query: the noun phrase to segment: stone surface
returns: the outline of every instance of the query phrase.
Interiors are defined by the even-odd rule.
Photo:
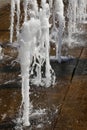
[[[86,113],[87,107],[87,48],[84,48],[83,50],[80,58],[79,61],[77,68],[75,72],[75,74],[73,78],[72,82],[70,86],[70,88],[65,98],[65,100],[62,107],[61,112],[58,119],[57,123],[54,130],[82,130],[87,129],[87,111]]]

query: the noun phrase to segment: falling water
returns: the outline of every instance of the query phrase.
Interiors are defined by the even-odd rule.
[[[50,48],[49,41],[49,21],[50,13],[49,4],[44,0],[41,1],[41,5],[42,7],[39,11],[38,9],[38,5],[36,0],[31,1],[28,3],[29,1],[27,0],[23,2],[25,3],[24,4],[25,16],[23,25],[21,29],[21,32],[18,37],[18,41],[20,46],[19,51],[19,56],[21,68],[22,84],[22,99],[23,117],[23,125],[25,126],[29,126],[30,124],[29,118],[30,114],[31,105],[29,96],[30,94],[29,89],[30,91],[30,82],[39,86],[39,85],[48,87],[55,82],[55,77],[54,72],[51,67],[50,64],[49,52]],[[45,65],[45,74],[43,78],[42,71],[42,67],[44,67]],[[31,4],[32,8],[30,9],[27,8],[28,6],[28,4]],[[28,12],[30,15],[30,20],[28,20]],[[32,75],[34,75],[32,80],[30,77]],[[25,8],[26,7],[26,10]]]
[[[19,48],[19,57],[21,69],[22,85],[22,103],[21,107],[22,111],[22,121],[24,126],[28,126],[30,125],[31,105],[32,107],[30,100],[30,84],[34,84],[37,86],[44,86],[48,87],[53,84],[55,83],[55,75],[53,70],[51,67],[50,62],[50,54],[49,56],[50,48],[50,41],[55,44],[56,48],[56,53],[55,57],[51,57],[51,58],[55,59],[59,62],[61,62],[61,57],[62,41],[65,24],[64,9],[64,7],[63,0],[58,0],[52,1],[54,0],[49,0],[49,5],[45,0],[41,0],[41,6],[39,9],[37,2],[37,0],[25,0],[23,1],[24,9],[24,23],[23,23],[21,28],[21,32],[19,34],[20,26],[20,0],[11,0],[11,17],[10,38],[10,42],[14,41],[13,40],[14,28],[14,19],[16,7],[17,5],[17,12],[16,10],[17,15],[17,19],[16,34],[17,40],[20,47]],[[72,34],[76,32],[77,30],[77,24],[79,20],[80,24],[83,20],[86,20],[86,13],[87,7],[86,9],[87,4],[86,0],[69,0],[68,15],[69,20],[68,25],[68,30],[69,46],[71,46],[71,42],[70,41],[72,37]],[[49,21],[50,17],[52,17],[53,18],[52,23],[52,27],[50,26]],[[1,48],[0,50],[0,56],[1,54]],[[43,70],[42,68],[44,68],[44,72]],[[28,5],[30,4],[31,6]]]
[[[68,45],[71,46],[72,46],[72,40],[73,42],[72,35],[73,34],[74,34],[78,32],[79,30],[78,29],[78,25],[84,22],[85,21],[86,22],[87,7],[87,1],[85,0],[69,0],[68,11],[68,20],[69,18],[68,25],[68,42],[69,40]]]
[[[86,10],[87,6],[86,8],[87,4],[87,1],[85,0],[79,0],[77,4],[78,5],[77,10],[77,14],[78,22],[80,22],[80,23],[86,20]]]
[[[2,47],[0,45],[0,60],[4,59],[3,58]]]
[[[13,0],[11,0],[11,20],[10,33],[10,42],[12,43],[13,38],[13,34],[14,22],[14,18],[15,6],[15,1]]]
[[[14,23],[15,9],[17,4],[17,27],[16,25],[17,40],[19,44],[19,58],[21,67],[22,85],[22,101],[21,110],[23,107],[22,114],[23,112],[22,121],[24,126],[29,126],[30,124],[29,118],[31,113],[31,109],[30,96],[29,98],[30,92],[30,83],[36,84],[38,86],[44,86],[48,87],[53,84],[55,83],[55,75],[53,70],[51,67],[50,62],[50,58],[49,54],[50,50],[50,41],[49,28],[50,28],[49,19],[51,14],[50,10],[51,11],[53,4],[53,0],[50,0],[48,5],[47,1],[46,3],[46,0],[41,0],[41,8],[38,8],[37,0],[24,0],[24,22],[21,28],[21,32],[19,34],[20,24],[20,0],[11,0],[11,18],[10,37],[10,41],[11,43],[13,39],[14,27]],[[53,10],[54,14],[53,15],[53,30],[55,30],[55,26],[56,28],[56,40],[55,38],[56,46],[56,58],[60,63],[61,61],[61,52],[62,38],[64,27],[64,8],[63,1],[61,0],[55,0]],[[56,25],[56,20],[59,21],[59,26],[56,26]],[[46,68],[45,69],[45,72],[42,71],[42,67]],[[31,9],[27,7],[31,4]],[[33,77],[33,79],[31,79],[31,75],[35,75]],[[30,20],[28,20],[28,15],[30,18]]]
[[[62,42],[62,38],[64,30],[65,23],[64,14],[64,8],[63,1],[61,0],[56,0],[54,1],[53,14],[53,25],[51,33],[51,41],[54,42],[55,42],[56,46],[56,57],[54,58],[53,56],[53,59],[57,59],[59,63],[60,61],[61,63],[61,52]],[[59,21],[59,25],[60,26],[56,25]],[[52,60],[52,57],[51,58]]]
[[[14,28],[14,20],[16,5],[17,7],[17,21],[16,32],[16,36],[17,38],[19,34],[19,30],[20,16],[20,0],[11,0],[11,20],[10,33],[10,40],[11,44],[13,40]]]
[[[31,20],[26,22],[24,22],[22,29],[22,31],[19,36],[19,42],[20,46],[19,51],[19,55],[21,68],[22,84],[22,97],[23,113],[23,119],[24,125],[28,125],[30,124],[29,122],[30,106],[29,92],[30,86],[29,84],[30,80],[30,72],[29,74],[31,67],[32,66],[30,66],[33,60],[33,55],[35,47],[33,43],[37,32],[40,25],[39,22],[40,24],[39,20],[35,20],[34,18],[31,18]],[[34,28],[33,31],[32,28],[33,28]],[[31,29],[32,31],[31,33]]]
[[[49,0],[49,6],[51,10],[53,4],[53,0]]]
[[[76,0],[69,0],[68,11],[68,16],[69,20],[68,25],[68,42],[69,40],[68,45],[71,46],[72,38],[72,34],[76,32],[76,26],[77,22],[76,19],[77,21],[77,16],[76,16],[77,14],[76,10],[77,12],[77,5],[78,5]]]
[[[20,25],[20,0],[16,0],[17,10],[17,20],[16,33],[17,33],[16,36],[18,39]]]
[[[58,35],[58,41],[56,41],[56,55],[59,62],[61,62],[61,52],[62,42],[62,38],[65,24],[64,17],[64,8],[63,1],[61,0],[55,0],[55,11],[57,15],[57,18],[59,22]]]
[[[24,0],[24,20],[26,23],[28,16],[28,5],[30,1],[31,0]]]

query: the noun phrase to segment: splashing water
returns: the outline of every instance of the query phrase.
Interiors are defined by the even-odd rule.
[[[23,109],[22,121],[24,126],[29,126],[30,124],[29,118],[31,113],[31,109],[30,96],[29,98],[30,92],[29,93],[30,87],[30,83],[35,84],[38,86],[44,86],[48,87],[55,83],[55,75],[53,70],[51,67],[50,62],[50,58],[49,54],[50,50],[50,42],[49,27],[50,29],[49,19],[51,15],[51,12],[50,12],[53,6],[53,30],[52,34],[53,33],[55,33],[55,29],[57,30],[56,33],[56,37],[55,41],[56,45],[56,58],[60,63],[61,61],[61,52],[62,38],[64,27],[64,12],[63,8],[64,8],[62,0],[55,0],[54,4],[53,1],[54,0],[49,0],[49,4],[45,1],[47,0],[41,0],[41,8],[38,7],[37,0],[24,0],[24,22],[21,28],[21,32],[19,34],[20,24],[20,0],[11,0],[11,18],[10,37],[10,41],[11,43],[13,39],[14,27],[14,20],[16,5],[17,7],[17,21],[16,32],[17,40],[19,44],[19,58],[21,67],[22,85],[22,104],[21,106]],[[59,21],[59,27],[57,26],[56,25],[56,20]],[[27,8],[29,7],[29,3],[32,7],[31,8]]]
[[[30,81],[31,81],[30,76],[34,74],[34,76],[32,82],[32,83],[38,85],[36,86],[42,85],[46,85],[46,87],[48,87],[53,83],[54,85],[55,79],[55,75],[51,75],[54,74],[54,73],[50,65],[49,52],[50,45],[49,44],[49,6],[46,2],[45,0],[42,0],[41,4],[42,8],[38,13],[38,8],[36,0],[33,0],[35,1],[31,2],[32,8],[33,6],[32,10],[26,10],[25,13],[25,19],[23,25],[21,29],[21,33],[19,34],[18,41],[20,45],[19,52],[19,56],[21,68],[22,84],[22,98],[23,116],[23,122],[24,126],[26,126],[30,125],[29,119],[30,111],[30,101],[29,97]],[[42,68],[45,64],[45,75],[43,78],[42,73]],[[30,11],[31,17],[30,15],[30,20],[27,19],[28,14],[26,13]],[[27,0],[24,5],[24,9],[26,4],[27,7],[28,5]],[[36,77],[35,75],[34,73],[36,73]],[[53,78],[53,79],[51,78],[52,76]]]
[[[14,41],[13,40],[14,28],[14,20],[16,5],[17,7],[17,18],[16,35],[19,46],[19,57],[21,69],[22,85],[22,105],[21,105],[23,109],[22,121],[24,126],[29,126],[30,124],[29,118],[31,113],[32,106],[30,102],[30,84],[34,84],[38,86],[44,86],[48,87],[54,84],[55,82],[55,75],[53,70],[51,67],[50,63],[50,59],[55,59],[59,62],[61,62],[61,57],[62,39],[65,25],[64,8],[63,0],[58,0],[52,1],[54,0],[49,0],[49,3],[46,2],[46,0],[41,0],[41,7],[38,7],[37,0],[24,0],[24,23],[23,23],[21,28],[21,32],[19,32],[20,28],[20,0],[11,0],[11,16],[10,37],[10,42]],[[86,0],[76,0],[69,0],[68,15],[69,20],[68,25],[68,35],[69,41],[72,37],[72,33],[75,33],[77,30],[77,25],[78,21],[83,22],[81,21],[86,20],[86,8],[87,4]],[[50,57],[49,53],[50,51],[50,42],[54,43],[56,47],[56,53],[55,57]],[[53,18],[52,22],[52,26],[50,26],[49,20],[51,16]],[[69,46],[71,46],[70,40],[69,42]],[[29,8],[29,4],[30,6],[32,8]],[[86,1],[86,6],[85,4]]]
[[[19,41],[20,47],[19,51],[20,63],[21,67],[22,81],[22,97],[24,108],[24,115],[23,113],[24,118],[24,122],[26,122],[23,124],[27,124],[25,123],[28,122],[28,118],[26,117],[29,117],[29,106],[30,108],[29,103],[29,85],[30,87],[29,83],[30,75],[29,70],[30,72],[30,66],[33,60],[33,52],[35,48],[35,44],[34,46],[33,42],[35,39],[35,37],[39,27],[39,20],[34,20],[32,17],[31,20],[27,22],[24,22],[22,29],[22,32],[19,36]],[[33,26],[34,27],[34,31],[33,29],[31,33],[31,30]],[[33,48],[32,46],[33,43]],[[28,124],[30,123],[27,123]]]

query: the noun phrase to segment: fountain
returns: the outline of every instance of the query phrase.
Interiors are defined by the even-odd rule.
[[[18,52],[19,50],[19,60],[21,68],[22,86],[22,102],[21,106],[22,112],[22,122],[24,126],[30,126],[30,119],[32,108],[32,104],[30,101],[30,85],[34,84],[34,85],[38,86],[42,86],[49,87],[55,84],[55,74],[50,64],[50,59],[52,60],[56,60],[60,63],[61,63],[62,57],[61,55],[62,43],[63,34],[65,26],[64,7],[63,0],[54,0],[56,1],[50,0],[47,4],[46,0],[41,0],[41,7],[38,7],[37,0],[24,0],[24,20],[22,25],[20,28],[20,0],[11,0],[11,19],[10,36],[10,40],[11,44],[13,40],[14,26],[15,7],[17,6],[17,21],[16,32],[17,42],[19,45]],[[69,0],[68,15],[69,20],[68,25],[68,30],[69,46],[71,46],[71,42],[72,34],[76,32],[77,30],[77,25],[79,19],[81,23],[83,21],[81,20],[86,20],[86,5],[84,4],[85,0],[82,2],[74,0]],[[50,42],[54,44],[55,44],[56,51],[56,55],[54,56],[50,56]],[[49,22],[50,17],[51,17],[53,18],[52,23],[52,27]],[[82,15],[79,11],[81,7],[83,13]],[[83,17],[84,15],[85,13],[85,17]]]
[[[69,21],[68,22],[68,42],[69,40],[68,45],[70,48],[72,45],[73,40],[72,35],[79,32],[80,30],[81,32],[81,28],[79,31],[78,29],[78,25],[84,22],[87,22],[86,20],[87,8],[87,1],[83,0],[69,0],[68,11],[68,15],[67,13]]]
[[[86,8],[87,4],[87,1],[85,0],[81,1],[83,0],[79,0],[77,4],[77,14],[78,22],[82,22],[86,20],[86,10],[87,6]]]
[[[41,1],[41,7],[43,8],[38,9],[38,5],[36,0],[30,1],[26,0],[25,2],[24,0],[24,14],[25,12],[24,22],[21,28],[21,34],[20,32],[17,39],[20,47],[19,48],[19,58],[21,67],[22,85],[22,105],[21,105],[23,109],[23,125],[25,126],[29,126],[30,124],[29,120],[31,105],[29,97],[30,83],[34,84],[38,86],[44,86],[48,87],[53,84],[55,83],[55,75],[53,69],[51,68],[50,61],[49,50],[50,52],[49,30],[50,26],[49,22],[50,14],[50,9],[52,6],[52,1],[48,1],[50,2],[50,7],[49,9],[49,4],[44,0]],[[55,19],[56,21],[56,15],[57,17],[57,22],[59,19],[59,28],[58,30],[56,26],[58,37],[58,38],[56,38],[56,58],[60,63],[61,61],[61,53],[62,37],[64,26],[63,4],[63,2],[62,1],[56,0],[54,4]],[[28,4],[31,4],[32,8],[33,9],[28,9]],[[42,71],[42,68],[45,67],[45,72]],[[28,15],[30,15],[30,19],[28,21]],[[56,23],[54,20],[54,24],[53,28],[54,28]],[[59,44],[58,46],[58,42],[57,39],[59,39]],[[19,23],[19,16],[18,18],[18,25]],[[31,80],[31,75],[33,75],[33,77]],[[44,76],[41,74],[44,73]],[[16,29],[19,30],[19,29],[20,28]]]
[[[65,23],[64,14],[64,8],[63,1],[61,0],[55,0],[53,7],[53,15],[52,13],[53,17],[52,15],[53,19],[53,26],[51,32],[50,36],[51,34],[51,42],[54,42],[56,46],[56,56],[55,57],[51,57],[51,59],[56,59],[60,64],[61,60],[61,52],[62,42],[62,38],[64,30]],[[58,23],[59,21],[59,26],[57,25]]]
[[[34,0],[33,3],[31,1],[32,9],[33,10],[28,10],[27,5],[28,7],[28,2],[27,0],[24,4],[24,10],[26,6],[24,23],[21,29],[21,32],[18,37],[19,49],[19,58],[21,67],[22,85],[22,105],[21,105],[23,109],[23,124],[24,126],[28,126],[30,125],[29,118],[31,106],[30,103],[29,94],[30,86],[30,82],[35,85],[40,86],[38,85],[49,87],[50,85],[55,83],[55,76],[53,71],[50,65],[49,51],[50,47],[49,42],[49,14],[50,16],[49,9],[49,4],[44,0],[41,1],[41,5],[42,7],[38,13],[38,8],[36,0]],[[43,78],[42,74],[42,67],[45,66],[45,74]],[[28,20],[27,15],[28,17],[28,12],[30,15],[30,20]],[[32,80],[30,77],[32,75],[34,75]],[[36,76],[35,74],[36,72]]]

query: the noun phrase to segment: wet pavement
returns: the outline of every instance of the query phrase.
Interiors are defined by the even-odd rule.
[[[76,68],[75,73],[73,77],[72,81],[66,95],[64,100],[63,103],[60,114],[59,116],[54,130],[86,130],[87,128],[87,111],[86,113],[87,107],[87,80],[86,82],[87,78],[87,48],[84,48],[82,51],[80,58],[78,62],[78,64]]]
[[[68,49],[68,54],[66,55],[70,55],[73,56],[73,59],[67,61],[60,64],[56,62],[51,61],[52,66],[55,71],[56,77],[56,83],[55,85],[48,88],[42,87],[37,87],[32,85],[30,91],[31,92],[30,97],[33,106],[33,110],[31,115],[30,118],[31,126],[26,128],[23,128],[23,130],[87,130],[87,45],[78,47]],[[8,29],[10,24],[9,23],[9,19],[8,15],[9,15],[10,8],[9,7],[11,6],[6,6],[7,10],[9,10],[9,11],[5,12],[0,12],[0,16],[2,19],[0,22],[0,39],[1,43],[3,40],[3,46],[2,44],[4,55],[5,53],[4,60],[0,61],[0,130],[21,130],[21,126],[20,123],[18,123],[21,116],[20,113],[21,100],[21,82],[20,71],[20,67],[18,63],[15,63],[13,67],[12,61],[16,59],[17,55],[17,51],[16,48],[11,48],[7,43],[8,40],[9,42],[9,31]],[[81,42],[87,41],[86,32],[78,37],[81,39]],[[39,115],[35,112],[43,113],[38,116]],[[4,20],[5,18],[8,22],[3,22]],[[5,16],[3,18],[1,17],[4,13]]]

